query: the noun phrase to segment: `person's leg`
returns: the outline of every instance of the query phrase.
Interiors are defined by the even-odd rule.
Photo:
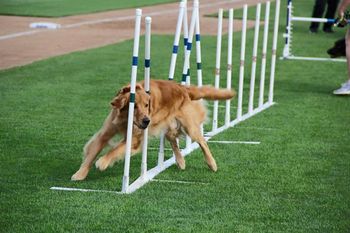
[[[326,13],[325,18],[333,19],[335,16],[336,11],[338,6],[339,0],[327,0],[327,9]],[[323,27],[323,30],[326,32],[333,32],[332,28],[333,24],[334,23],[325,23]]]
[[[323,15],[325,8],[326,0],[316,0],[315,3],[312,14],[313,19],[314,18],[319,18],[323,17]],[[313,32],[317,32],[318,26],[319,28],[319,23],[317,22],[312,22],[310,26],[310,31]]]
[[[348,76],[348,80],[343,84],[342,84],[341,88],[338,89],[333,92],[333,94],[338,95],[350,95],[350,29],[348,29],[346,36],[346,52],[347,64]]]

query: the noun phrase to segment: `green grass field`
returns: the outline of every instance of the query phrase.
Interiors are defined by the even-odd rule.
[[[260,141],[261,145],[219,144],[209,144],[212,152],[217,161],[219,169],[217,173],[211,173],[204,163],[202,153],[197,150],[188,157],[186,171],[180,171],[174,165],[156,178],[160,179],[201,182],[197,184],[181,184],[152,182],[130,195],[118,195],[110,193],[87,193],[50,191],[50,186],[59,186],[108,190],[120,190],[124,164],[120,163],[104,172],[100,172],[93,168],[85,182],[71,182],[70,177],[80,166],[83,145],[99,128],[110,109],[109,102],[119,88],[129,81],[131,66],[132,40],[117,44],[57,57],[16,68],[0,71],[0,218],[1,232],[289,232],[350,232],[350,161],[349,128],[350,104],[349,97],[338,97],[331,94],[347,78],[346,63],[328,63],[297,61],[277,61],[274,106],[214,138],[220,140]],[[327,48],[346,32],[342,29],[331,35],[322,34],[308,35],[308,25],[295,23],[294,50],[297,54],[324,56]],[[152,40],[152,77],[166,80],[171,52],[172,36],[154,36]],[[203,69],[205,84],[214,84],[215,49],[216,41],[215,37],[202,36]],[[233,85],[237,90],[239,49],[236,45],[234,52],[234,72]],[[131,178],[135,179],[139,173],[140,155],[132,157]],[[253,29],[247,35],[247,61],[251,54]],[[299,2],[304,8],[295,15],[307,15],[312,5]],[[246,72],[245,89],[249,86],[250,66],[248,61]],[[150,151],[150,165],[156,164],[156,151]],[[285,13],[282,9],[280,33],[284,31]],[[234,45],[240,44],[240,33],[234,33]],[[280,36],[278,53],[281,54],[283,40]],[[181,66],[177,66],[177,76],[180,81]],[[244,95],[244,103],[247,107],[247,89]],[[226,37],[224,37],[223,52],[226,48]],[[157,140],[152,140],[152,146],[157,146]],[[226,62],[225,51],[221,61]],[[235,112],[236,98],[232,107]],[[223,88],[226,82],[222,79]]]
[[[67,0],[5,0],[0,0],[0,15],[13,15],[26,16],[49,17],[59,17],[72,15],[83,14],[119,9],[139,7],[153,5],[163,3],[176,2],[176,0],[101,0],[97,1],[93,0],[75,0],[73,1]]]

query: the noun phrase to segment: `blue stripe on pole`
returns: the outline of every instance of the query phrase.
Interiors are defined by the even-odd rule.
[[[192,43],[189,43],[188,41],[187,46],[187,50],[191,51],[190,50],[192,49]]]
[[[149,59],[145,59],[145,68],[149,68],[150,66],[151,60]]]
[[[197,63],[197,70],[201,70],[202,68],[202,67],[201,63]]]
[[[196,41],[200,41],[200,34],[196,34]]]
[[[182,77],[182,82],[186,82],[187,74],[183,74]]]
[[[130,93],[130,103],[135,103],[135,93]]]
[[[132,60],[132,64],[133,66],[137,66],[138,64],[138,57],[137,56],[133,56]]]
[[[334,19],[327,19],[327,23],[335,23],[336,20]]]
[[[188,38],[184,38],[184,45],[186,46],[188,42]]]
[[[173,54],[177,54],[178,52],[178,47],[179,46],[175,45],[173,47]]]

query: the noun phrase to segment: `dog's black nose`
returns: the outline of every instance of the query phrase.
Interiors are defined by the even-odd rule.
[[[144,117],[142,120],[142,125],[146,127],[149,125],[150,121],[151,120],[147,117]]]

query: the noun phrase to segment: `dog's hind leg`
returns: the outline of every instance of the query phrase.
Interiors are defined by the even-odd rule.
[[[112,116],[110,113],[109,115],[105,121],[103,126],[88,142],[85,146],[84,149],[84,154],[83,161],[81,165],[79,170],[71,177],[71,180],[84,180],[86,177],[97,155],[107,144],[110,139],[116,134],[117,130],[112,123]]]
[[[195,127],[190,127],[190,129],[186,130],[186,128],[184,129],[188,132],[187,133],[192,139],[193,140],[199,144],[201,148],[205,158],[207,164],[210,169],[215,172],[217,171],[217,167],[216,162],[212,155],[210,150],[204,138],[201,134],[201,129],[199,125]]]
[[[178,119],[181,123],[181,124],[188,136],[190,136],[193,141],[197,142],[200,146],[204,155],[207,164],[209,168],[213,171],[217,171],[217,167],[216,162],[212,155],[210,150],[204,138],[201,133],[201,129],[200,125],[202,122],[201,112],[199,111],[193,111],[193,105],[189,104],[189,105],[184,106],[182,110],[182,114]]]
[[[181,153],[176,140],[176,135],[174,135],[172,131],[168,131],[166,135],[167,140],[170,142],[172,149],[175,155],[176,162],[178,166],[181,170],[184,170],[186,166],[184,158]]]
[[[126,139],[124,139],[119,143],[105,155],[101,157],[97,160],[95,165],[99,170],[103,171],[108,167],[113,165],[114,163],[123,159],[125,155],[126,145]],[[140,151],[142,139],[142,136],[136,135],[132,137],[131,154],[133,155]]]

